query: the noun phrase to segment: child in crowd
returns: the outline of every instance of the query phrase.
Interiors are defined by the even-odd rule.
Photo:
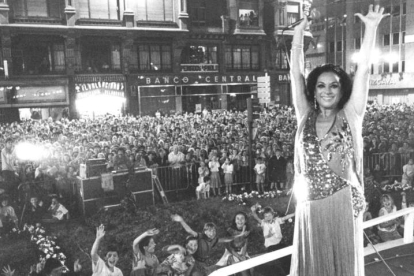
[[[208,267],[206,262],[210,255],[211,250],[219,243],[224,242],[230,242],[234,238],[218,238],[217,233],[217,228],[215,224],[211,222],[209,222],[204,225],[203,232],[195,232],[184,220],[181,216],[176,214],[171,216],[171,219],[176,222],[179,222],[186,231],[188,233],[193,237],[197,239],[198,245],[195,251],[194,255],[195,263],[194,270],[191,275],[195,276],[196,275],[198,276],[207,275],[214,270],[215,267]]]
[[[374,245],[380,242],[380,238],[373,232],[373,228],[371,227],[369,228],[364,229],[365,234],[364,235],[364,246],[365,248],[368,244],[370,240]],[[366,205],[365,210],[363,216],[363,220],[364,222],[372,219],[372,215],[370,211],[369,210],[370,205],[368,201],[366,201]]]
[[[30,199],[30,203],[26,207],[24,215],[24,220],[27,224],[31,225],[35,225],[36,223],[40,223],[45,213],[45,210],[42,201],[39,201],[37,196],[33,195]]]
[[[153,276],[157,275],[157,271],[159,264],[158,258],[154,253],[156,244],[154,240],[153,236],[159,234],[159,230],[154,228],[148,230],[136,238],[133,242],[133,252],[134,256],[132,268],[131,276]]]
[[[247,245],[248,237],[250,233],[250,228],[247,222],[247,214],[241,211],[236,213],[232,220],[231,227],[228,228],[227,231],[230,236],[232,241],[226,244],[226,249],[223,255],[216,265],[220,267],[230,265],[248,259],[249,257],[247,253]],[[253,276],[252,270],[250,275],[249,271],[242,271],[241,274],[243,276]]]
[[[287,160],[286,167],[286,187],[285,187],[287,190],[292,188],[293,187],[294,175],[294,167],[292,158],[288,158]]]
[[[219,161],[217,156],[213,156],[211,161],[210,161],[208,165],[210,169],[211,173],[211,186],[213,193],[214,196],[219,195],[221,195],[220,186],[221,188],[221,183],[219,171],[220,165]],[[217,194],[216,192],[217,189]]]
[[[13,207],[9,205],[9,200],[8,196],[4,195],[1,199],[0,212],[0,239],[4,235],[11,233],[14,228],[17,232],[18,226],[18,219],[16,215]]]
[[[180,245],[175,245],[165,246],[161,251],[166,252],[172,254],[169,256],[162,262],[158,271],[158,275],[162,275],[183,276],[187,276],[191,275],[192,270],[194,266],[195,262],[193,255],[197,249],[198,245],[196,237],[189,236],[191,237],[187,238],[185,248]]]
[[[200,184],[204,181],[204,177],[209,175],[210,174],[209,170],[206,165],[204,161],[200,161],[200,167],[198,169],[198,175],[199,173],[198,182]]]
[[[209,176],[205,176],[203,180],[196,188],[196,196],[197,200],[198,200],[202,198],[209,198],[210,196],[210,178]]]
[[[398,233],[397,228],[400,223],[399,223],[398,219],[392,219],[394,220],[387,221],[383,223],[378,225],[378,234],[383,242],[384,242],[401,238],[401,235]],[[383,216],[397,211],[393,198],[388,194],[384,194],[381,198],[381,208],[379,212],[379,216]]]
[[[263,210],[263,219],[259,218],[256,212],[260,207],[257,203],[251,207],[252,214],[254,219],[260,223],[260,227],[262,228],[265,241],[266,252],[271,252],[284,248],[280,243],[283,237],[280,225],[286,221],[294,216],[294,213],[283,217],[278,217],[276,212],[270,207],[265,207]],[[277,275],[286,275],[286,273],[283,269],[281,264],[279,260],[276,260],[273,264],[276,274]]]
[[[60,220],[69,219],[69,213],[67,209],[60,203],[59,202],[57,197],[53,195],[50,207],[48,208],[48,212],[52,219],[56,220]]]
[[[101,224],[97,229],[96,234],[96,238],[91,250],[92,267],[93,275],[91,276],[123,276],[122,272],[116,265],[119,259],[118,254],[116,249],[109,247],[103,261],[98,254],[98,251],[101,240],[104,238],[105,234],[104,226]]]
[[[224,163],[222,166],[223,171],[224,175],[224,179],[226,190],[226,194],[230,194],[232,193],[232,189],[233,179],[234,168],[233,164],[230,163],[230,159],[228,158],[226,158]]]
[[[265,165],[262,157],[258,157],[256,160],[256,164],[254,168],[254,170],[256,174],[256,179],[257,191],[260,193],[264,193],[264,185],[265,179],[266,165]]]

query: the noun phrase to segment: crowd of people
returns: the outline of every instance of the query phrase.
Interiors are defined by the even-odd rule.
[[[252,155],[249,154],[249,136],[246,112],[228,111],[203,112],[199,114],[185,114],[169,116],[153,116],[135,117],[131,116],[117,117],[108,115],[100,118],[73,120],[63,119],[59,121],[47,120],[27,120],[19,123],[5,124],[1,126],[1,154],[2,168],[0,220],[0,232],[3,237],[26,223],[32,224],[44,219],[57,220],[68,219],[70,209],[66,187],[79,175],[80,164],[86,163],[87,159],[104,159],[107,165],[107,170],[126,170],[136,167],[179,167],[191,163],[197,166],[196,193],[198,198],[208,197],[211,191],[213,196],[235,192],[233,185],[237,180],[237,172],[249,170],[256,174],[254,180],[256,184],[248,188],[260,191],[291,189],[293,182],[293,160],[294,138],[296,128],[295,111],[291,106],[277,106],[262,113],[260,119],[253,122],[253,132]],[[414,149],[414,106],[403,104],[383,106],[373,103],[368,106],[363,126],[365,169],[367,174],[372,173],[375,181],[381,185],[389,184],[391,179],[411,186],[414,174],[414,165],[411,159]],[[24,207],[23,221],[18,221]],[[35,156],[29,156],[30,148],[35,152]],[[391,174],[394,178],[385,178]],[[42,197],[44,194],[53,196]],[[31,192],[29,196],[24,192]]]

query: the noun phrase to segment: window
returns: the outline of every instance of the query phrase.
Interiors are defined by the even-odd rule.
[[[181,63],[186,64],[217,64],[217,48],[216,46],[212,46],[190,45],[192,46],[188,46],[183,49],[181,59]]]
[[[253,9],[239,9],[239,26],[258,26],[258,11]]]
[[[394,6],[393,5],[392,12],[392,16],[399,16],[400,14],[400,6],[398,5]]]
[[[394,62],[396,63],[392,63],[392,71],[393,73],[397,73],[398,71],[398,62]]]
[[[288,25],[292,24],[296,22],[300,19],[299,8],[299,4],[289,4],[288,2],[287,9],[287,25]]]
[[[191,20],[193,25],[196,26],[205,26],[206,24],[206,1],[208,0],[197,0],[199,1],[195,1],[194,6],[191,10]]]
[[[406,3],[403,3],[403,9],[402,14],[405,15],[406,13]]]
[[[64,1],[60,0],[17,0],[12,2],[15,17],[40,17],[61,18],[65,5]]]
[[[356,49],[360,49],[361,47],[361,38],[355,38],[354,41],[354,48]]]
[[[278,11],[279,25],[284,26],[285,24],[285,19],[284,10],[283,8],[279,8]]]
[[[401,61],[401,72],[405,72],[405,61],[403,61],[405,60]]]
[[[283,49],[277,49],[275,55],[275,68],[278,69],[288,69],[288,64],[287,60],[286,55]]]
[[[335,42],[329,42],[329,52],[331,53],[335,52]]]
[[[390,44],[390,34],[385,34],[383,37],[383,45],[385,46],[389,46]]]
[[[386,73],[390,72],[389,63],[387,62],[385,63],[384,64],[384,73]]]
[[[226,47],[226,68],[232,70],[259,70],[259,46],[241,46],[234,45]]]
[[[378,74],[382,74],[384,72],[383,69],[383,64],[379,64],[381,65],[378,65]]]
[[[171,71],[172,67],[172,50],[170,45],[146,44],[141,44],[136,47],[134,52],[135,59],[131,62],[134,64],[133,68],[139,71]]]
[[[336,44],[336,48],[337,52],[341,52],[342,50],[342,41],[337,41]]]
[[[402,44],[405,44],[405,38],[406,32],[402,32],[402,39],[401,37],[402,41]]]
[[[77,45],[75,52],[75,61],[76,59],[75,71],[78,73],[121,73],[121,47],[119,42],[113,41],[103,38],[83,37]]]
[[[21,75],[25,74],[32,75],[59,74],[64,74],[66,69],[65,62],[65,49],[63,40],[49,37],[40,37],[36,38],[31,36],[27,36],[24,38],[18,37],[12,38],[12,50],[13,70],[13,74],[17,75]]]
[[[374,75],[374,66],[375,65],[371,64],[371,71],[370,69],[372,75],[373,73]]]
[[[78,0],[76,3],[80,18],[106,19],[120,20],[119,7],[119,0]]]
[[[136,17],[138,21],[173,21],[173,15],[174,9],[173,0],[141,0],[136,2],[136,6],[137,10]],[[96,0],[99,1],[101,0]]]
[[[398,45],[399,43],[399,33],[393,33],[393,43],[394,45]]]

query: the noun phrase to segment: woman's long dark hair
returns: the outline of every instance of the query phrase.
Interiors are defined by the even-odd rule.
[[[353,83],[350,77],[343,69],[338,66],[331,64],[325,64],[317,67],[308,75],[306,86],[306,96],[309,103],[313,106],[315,98],[315,90],[317,81],[320,75],[327,72],[331,72],[339,76],[341,88],[342,97],[338,103],[338,108],[341,110],[350,98],[352,91]]]

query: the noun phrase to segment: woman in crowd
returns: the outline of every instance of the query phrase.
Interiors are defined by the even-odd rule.
[[[370,64],[370,54],[374,46],[377,27],[383,17],[384,9],[370,4],[367,16],[356,13],[365,26],[365,32],[353,84],[345,71],[338,67],[330,64],[317,67],[309,74],[305,87],[304,74],[304,54],[303,35],[308,25],[307,15],[295,29],[292,45],[291,62],[291,73],[293,97],[298,127],[296,136],[295,161],[296,168],[295,191],[298,201],[296,212],[295,231],[290,276],[313,275],[325,276],[354,275],[364,275],[364,262],[362,234],[362,216],[365,202],[363,194],[362,159],[362,123],[368,95],[368,83]],[[299,193],[307,192],[301,197]]]

